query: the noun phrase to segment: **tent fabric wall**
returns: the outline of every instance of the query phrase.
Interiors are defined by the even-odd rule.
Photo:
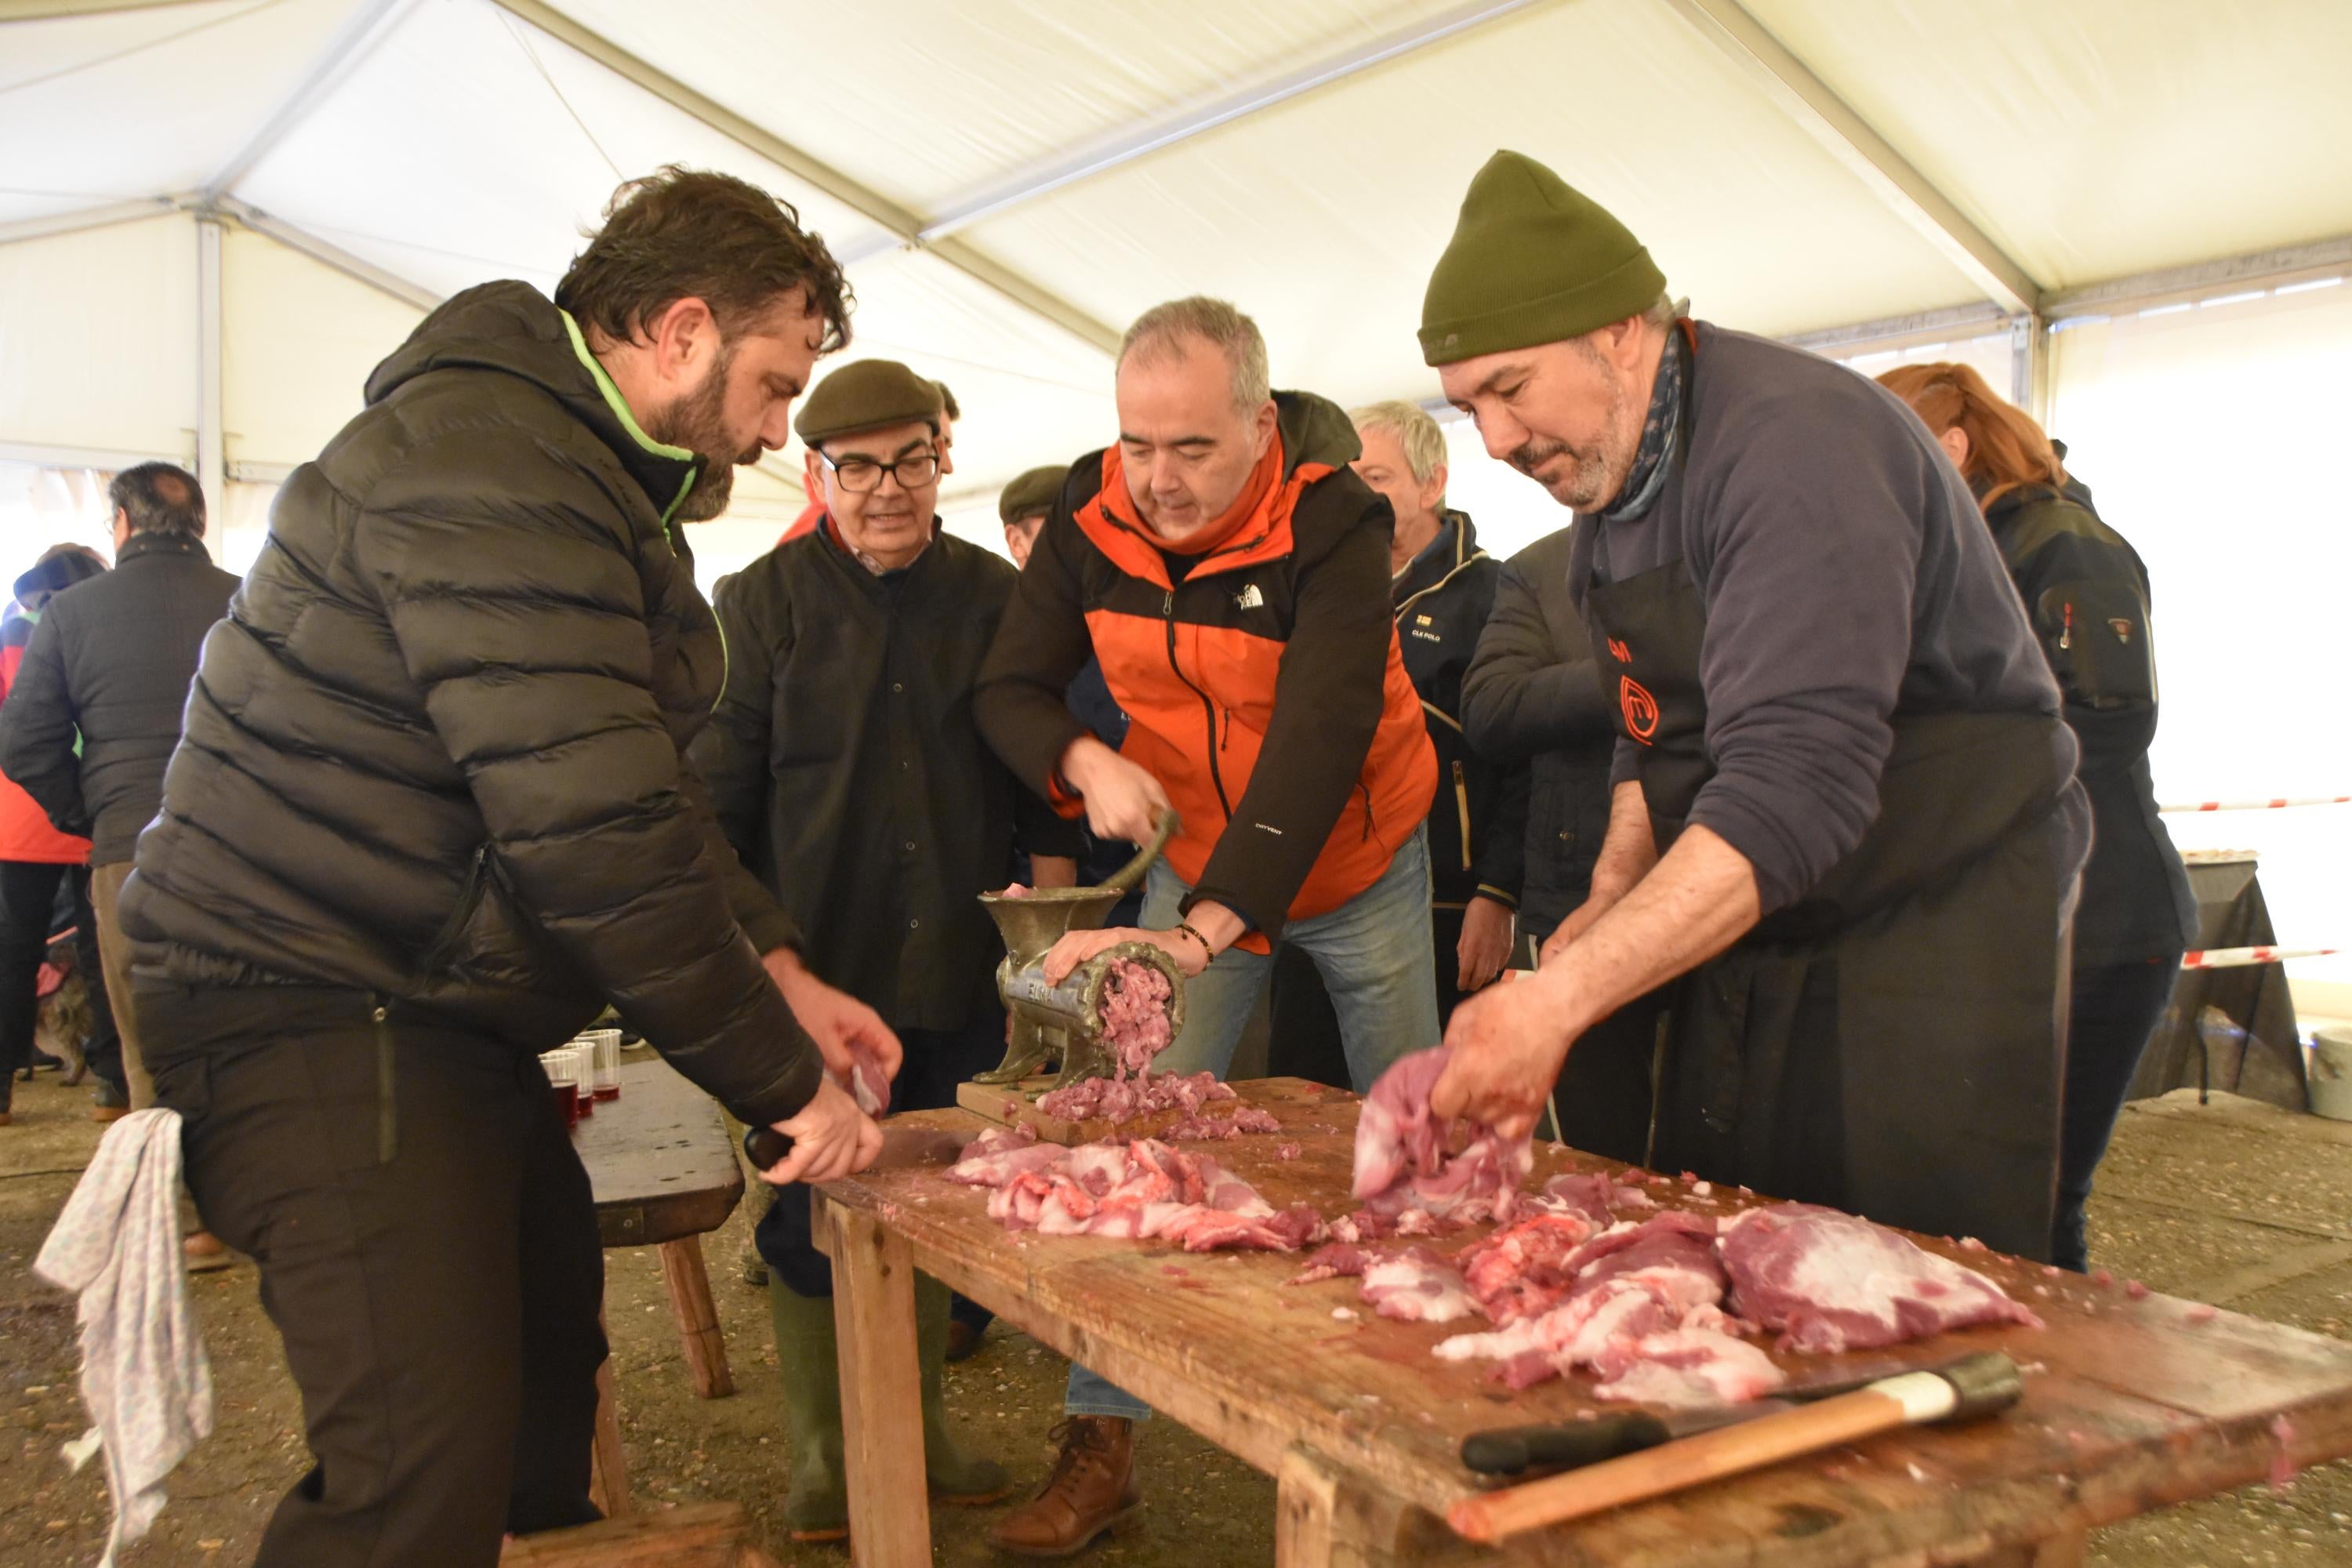
[[[310,459],[362,405],[362,387],[371,370],[413,331],[423,312],[260,235],[233,227],[225,234],[222,279],[224,324],[223,407],[228,464],[294,465]]]
[[[161,455],[193,454],[196,413],[197,242],[194,220],[177,216],[0,246],[0,443]]]

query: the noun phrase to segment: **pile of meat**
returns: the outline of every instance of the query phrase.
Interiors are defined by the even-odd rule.
[[[1108,965],[1102,994],[1102,1043],[1115,1061],[1115,1077],[1086,1079],[1040,1097],[1038,1110],[1059,1120],[1074,1121],[1102,1120],[1117,1125],[1147,1114],[1181,1110],[1185,1118],[1162,1136],[1176,1139],[1212,1139],[1279,1131],[1279,1122],[1264,1111],[1244,1108],[1228,1118],[1202,1114],[1203,1106],[1237,1098],[1234,1091],[1208,1070],[1188,1075],[1151,1073],[1149,1064],[1172,1042],[1170,980],[1160,968],[1130,959],[1117,959]]]
[[[987,1212],[1011,1230],[1031,1229],[1051,1236],[1089,1235],[1130,1239],[1156,1237],[1179,1243],[1188,1251],[1235,1248],[1294,1251],[1321,1233],[1321,1219],[1308,1205],[1276,1212],[1247,1183],[1222,1169],[1213,1159],[1150,1139],[1091,1143],[1070,1148],[1034,1142],[1034,1130],[991,1130],[963,1150],[959,1163],[947,1173],[948,1180],[991,1189]]]
[[[1451,1129],[1430,1110],[1430,1093],[1450,1060],[1450,1048],[1443,1047],[1409,1055],[1389,1068],[1372,1086],[1361,1109],[1355,1146],[1353,1193],[1373,1222],[1398,1221],[1413,1210],[1441,1222],[1444,1228],[1510,1218],[1533,1161],[1528,1139],[1505,1140],[1490,1127]],[[1447,1153],[1448,1134],[1458,1130],[1463,1134],[1460,1152]],[[1398,1226],[1402,1234],[1428,1233],[1427,1227]]]

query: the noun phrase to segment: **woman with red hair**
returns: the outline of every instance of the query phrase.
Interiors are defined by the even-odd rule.
[[[2196,913],[2184,867],[2158,816],[2147,755],[2158,724],[2158,699],[2147,569],[2130,545],[2095,515],[2087,490],[2066,473],[2060,450],[2033,418],[1995,395],[1975,369],[1945,362],[1898,367],[1878,379],[1919,415],[1975,493],[2064,696],[2064,717],[2081,744],[2079,775],[2092,803],[2095,834],[2076,918],[2053,1259],[2079,1272],[2087,1268],[2084,1209],[2096,1168],[2148,1038],[2164,1012],[2183,951],[2196,934]]]

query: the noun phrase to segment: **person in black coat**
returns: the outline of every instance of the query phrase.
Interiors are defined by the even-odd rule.
[[[770,1181],[846,1174],[879,1152],[879,1131],[834,1080],[860,1045],[895,1068],[898,1045],[871,1010],[818,981],[798,957],[803,937],[729,847],[684,752],[719,697],[727,658],[680,526],[723,510],[735,466],[779,447],[815,357],[846,341],[847,295],[836,261],[773,196],[733,177],[673,169],[625,187],[551,300],[521,281],[483,284],[443,303],[373,373],[362,411],[279,493],[262,554],[205,642],[156,820],[141,837],[121,907],[157,1103],[180,1113],[188,1185],[211,1228],[254,1260],[302,1401],[315,1467],[279,1503],[258,1548],[259,1568],[399,1563],[492,1568],[502,1537],[587,1521],[603,1262],[590,1184],[537,1059],[612,1005],[677,1069],[740,1119],[795,1140]]]
[[[2183,864],[2159,816],[2147,756],[2158,722],[2148,574],[2135,550],[2092,510],[2089,490],[2066,471],[2058,448],[2032,417],[1998,396],[1973,368],[1954,362],[1902,366],[1878,378],[1921,416],[1974,491],[2062,690],[2064,720],[2081,745],[2078,774],[2091,803],[2095,836],[2075,916],[2053,1261],[2081,1273],[2088,1268],[2084,1210],[2095,1175],[2145,1047],[2168,1006],[2184,951],[2197,937],[2196,905]]]
[[[732,578],[718,610],[730,659],[721,700],[691,751],[730,842],[805,931],[809,966],[877,1010],[905,1045],[891,1109],[912,1111],[953,1106],[959,1085],[1003,1059],[1006,1018],[994,980],[1003,944],[978,897],[1010,881],[1016,847],[1029,850],[1040,885],[1070,886],[1082,836],[996,757],[972,720],[972,689],[1017,577],[1001,557],[935,528],[942,410],[940,386],[893,360],[865,360],[829,374],[804,402],[794,426],[806,446],[805,485],[827,505],[816,528],[757,559]],[[772,1274],[768,1301],[785,1387],[793,1467],[783,1521],[794,1541],[840,1540],[848,1529],[831,1266],[813,1243],[809,1194],[782,1187],[759,1223],[755,1239]],[[922,1278],[916,1291],[927,1481],[940,1501],[973,1505],[998,1500],[1011,1487],[1001,1466],[962,1449],[946,1426],[940,1374],[951,1310],[946,1288]]]
[[[1562,528],[1535,542],[1504,563],[1495,588],[1493,606],[1463,683],[1462,721],[1471,746],[1499,762],[1526,763],[1529,778],[1517,966],[1533,968],[1544,940],[1589,896],[1592,868],[1608,827],[1615,727],[1592,653],[1588,626],[1570,598],[1568,564],[1573,529]],[[1652,1066],[1660,1002],[1653,996],[1630,1005],[1587,1033],[1569,1057],[1551,1098],[1559,1137],[1575,1147],[1638,1163],[1646,1154],[1652,1100]]]
[[[240,579],[213,565],[203,542],[206,524],[204,495],[194,476],[170,463],[152,462],[125,469],[111,481],[117,569],[56,597],[42,616],[0,712],[0,768],[31,795],[59,830],[90,837],[90,896],[105,989],[120,1033],[130,1108],[143,1109],[153,1102],[152,1086],[141,1052],[130,991],[129,952],[120,928],[120,900],[140,833],[160,808],[164,767],[180,737],[182,718],[203,637],[225,612]]]

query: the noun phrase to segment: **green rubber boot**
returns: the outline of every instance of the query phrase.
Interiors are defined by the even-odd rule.
[[[791,1470],[783,1520],[791,1539],[799,1542],[841,1541],[849,1534],[834,1303],[830,1298],[804,1298],[776,1279],[768,1289],[780,1374],[785,1396]]]
[[[948,1506],[982,1507],[1002,1500],[1013,1489],[1011,1476],[998,1462],[969,1452],[950,1435],[944,1406],[943,1376],[951,1295],[944,1283],[918,1273],[915,1289],[924,1442],[929,1488],[933,1499]]]

